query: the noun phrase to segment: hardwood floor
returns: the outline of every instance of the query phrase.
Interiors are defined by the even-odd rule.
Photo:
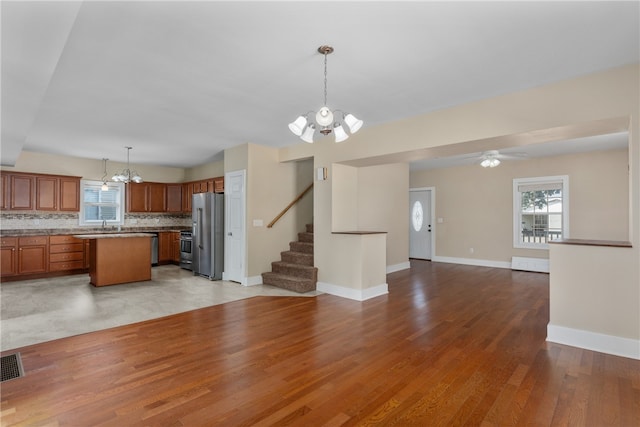
[[[548,275],[489,268],[411,261],[412,269],[388,275],[390,294],[360,303],[324,294],[315,298],[257,297],[19,349],[27,376],[2,383],[2,425],[43,426],[197,426],[201,425],[248,426],[292,425],[307,426],[385,426],[478,425],[640,426],[640,361],[545,342],[548,306]]]

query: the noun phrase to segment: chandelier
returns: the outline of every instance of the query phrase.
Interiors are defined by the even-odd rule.
[[[487,167],[492,168],[496,167],[501,163],[499,159],[498,158],[498,151],[492,150],[493,151],[488,151],[484,153],[483,152],[482,160],[480,164],[482,167],[487,168]]]
[[[127,150],[127,168],[121,172],[117,172],[113,175],[112,180],[116,182],[130,183],[131,182],[138,183],[142,183],[143,181],[142,177],[135,171],[131,171],[129,165],[129,153],[132,147],[125,147]]]
[[[318,48],[318,52],[324,55],[324,105],[318,112],[310,112],[305,115],[301,115],[293,122],[289,124],[289,128],[295,135],[300,137],[304,142],[313,143],[313,139],[316,129],[322,134],[327,135],[333,132],[335,135],[335,143],[347,140],[349,136],[342,125],[346,125],[351,133],[357,132],[363,126],[363,121],[358,119],[352,114],[344,112],[340,110],[331,111],[327,106],[327,55],[334,51],[333,47],[324,45]]]

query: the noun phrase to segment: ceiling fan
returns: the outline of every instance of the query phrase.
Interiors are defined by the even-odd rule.
[[[489,168],[497,167],[503,160],[516,160],[521,159],[527,157],[527,153],[511,153],[505,154],[501,153],[497,150],[490,150],[482,153],[478,156],[477,161],[482,167]]]

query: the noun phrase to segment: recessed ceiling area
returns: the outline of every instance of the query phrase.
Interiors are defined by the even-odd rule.
[[[328,71],[328,106],[354,112],[367,128],[433,111],[625,65],[640,62],[640,2],[324,2],[112,1],[46,2],[1,1],[2,70],[2,129],[1,165],[13,165],[22,150],[94,159],[126,160],[124,146],[132,146],[136,163],[187,168],[220,159],[224,150],[247,142],[279,148],[302,143],[286,126],[303,111],[317,110],[323,102],[323,59],[316,49],[325,43],[334,47]],[[328,138],[315,143],[331,143]]]
[[[617,133],[601,135],[565,140],[540,143],[502,149],[498,150],[500,154],[506,157],[500,160],[504,162],[527,160],[535,158],[557,156],[587,152],[620,149],[628,149],[628,132],[619,132]],[[480,163],[483,152],[477,152],[461,155],[438,158],[432,158],[410,162],[410,170],[413,171],[471,165]]]

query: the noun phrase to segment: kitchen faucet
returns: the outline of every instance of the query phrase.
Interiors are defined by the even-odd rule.
[[[106,219],[103,219],[102,224],[102,228],[105,229],[106,227],[107,222]]]

